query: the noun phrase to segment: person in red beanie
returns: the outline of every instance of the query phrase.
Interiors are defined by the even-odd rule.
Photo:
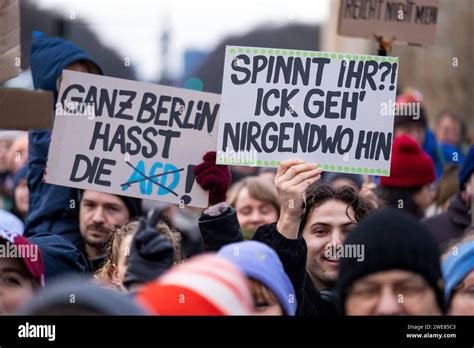
[[[433,199],[433,191],[430,186],[435,180],[436,177],[434,164],[432,160],[423,150],[416,140],[407,135],[398,135],[394,140],[392,152],[390,176],[380,178],[379,196],[383,199],[388,206],[395,208],[402,209],[413,214],[419,219],[423,218],[425,214],[425,210],[431,203]]]
[[[152,314],[156,315],[173,316],[177,315],[184,316],[213,316],[236,315],[252,315],[253,302],[249,286],[245,277],[234,264],[224,258],[210,254],[194,256],[187,262],[173,268],[156,280],[149,283],[139,290],[137,297],[139,303]]]
[[[44,276],[45,270],[42,255],[38,246],[29,242],[25,237],[0,229],[0,315],[9,315],[14,313],[25,303],[31,298],[37,290],[44,286]]]

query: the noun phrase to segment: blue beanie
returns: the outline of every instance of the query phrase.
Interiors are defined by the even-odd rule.
[[[458,250],[456,256],[452,253],[445,259],[442,265],[442,270],[445,283],[445,295],[446,303],[449,303],[452,296],[453,289],[463,280],[470,271],[474,270],[474,240],[457,245]]]
[[[465,160],[464,166],[462,168],[459,174],[459,178],[460,190],[463,191],[464,189],[464,185],[469,179],[471,175],[471,174],[474,170],[474,146],[471,146],[467,156]]]
[[[260,282],[272,291],[282,307],[285,315],[295,315],[297,305],[295,293],[292,283],[285,272],[282,264],[278,256],[275,251],[265,244],[255,241],[243,241],[243,242],[228,244],[219,250],[218,255],[223,257],[235,264],[246,276]]]

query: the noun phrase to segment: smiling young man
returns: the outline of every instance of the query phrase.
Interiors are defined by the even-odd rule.
[[[258,229],[254,238],[267,244],[277,251],[287,273],[293,283],[298,301],[298,308],[297,313],[301,315],[331,315],[336,314],[335,296],[332,291],[338,276],[339,262],[337,252],[349,233],[362,218],[371,213],[374,209],[370,202],[360,196],[351,188],[345,186],[335,190],[327,186],[314,185],[320,178],[322,171],[313,164],[299,160],[281,161],[275,180],[281,206],[280,217],[277,223],[265,225]],[[342,255],[346,257],[360,258],[360,255]]]

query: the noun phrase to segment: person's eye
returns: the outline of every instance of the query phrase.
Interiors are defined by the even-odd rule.
[[[313,230],[313,233],[316,235],[321,236],[329,234],[327,233],[329,232],[325,229],[320,228],[318,229]]]
[[[467,287],[466,292],[469,296],[473,296],[474,298],[474,285],[470,285],[472,286]]]
[[[4,284],[11,286],[18,286],[20,285],[20,281],[16,277],[10,276],[5,276],[3,279]]]
[[[360,297],[374,297],[377,295],[378,291],[378,289],[373,287],[368,287],[366,288],[354,289],[352,292],[353,295]]]
[[[400,287],[399,289],[399,293],[407,295],[414,295],[419,293],[423,291],[425,288],[423,285],[415,284],[411,285],[405,285]]]
[[[343,229],[343,231],[342,231],[344,235],[345,235],[349,234],[352,230],[352,228],[345,228],[347,229]]]
[[[270,213],[270,207],[266,206],[260,208],[260,212],[265,215]]]
[[[112,207],[109,207],[109,210],[113,212],[117,212],[120,210],[116,207],[114,206],[110,206]]]
[[[258,309],[263,310],[267,307],[270,306],[268,305],[270,304],[265,301],[261,301],[263,302],[259,302],[255,303],[255,308]]]
[[[244,208],[242,209],[241,209],[239,213],[243,215],[247,215],[251,214],[251,211],[253,211],[249,208]]]

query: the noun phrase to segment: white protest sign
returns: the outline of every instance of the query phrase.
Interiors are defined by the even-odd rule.
[[[344,36],[374,38],[374,34],[383,36],[389,39],[395,36],[395,41],[416,44],[434,44],[436,26],[438,15],[438,0],[408,0],[402,1],[398,0],[341,0],[340,7],[338,29],[338,34]]]
[[[21,56],[20,45],[20,21],[19,0],[0,0],[0,83],[16,76],[20,73],[20,60]]]
[[[49,183],[134,197],[206,208],[209,194],[194,182],[194,166],[200,163],[206,152],[215,150],[220,99],[220,95],[164,86],[64,70],[59,94],[45,180]]]
[[[328,171],[383,175],[388,176],[390,172],[390,159],[392,145],[398,63],[398,58],[323,52],[316,52],[281,49],[255,48],[227,46],[225,60],[217,154],[217,163],[275,167],[283,160],[297,158],[316,163]]]

